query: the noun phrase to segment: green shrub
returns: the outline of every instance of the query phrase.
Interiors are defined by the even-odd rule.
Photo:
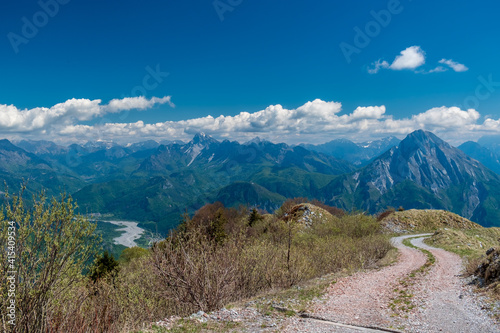
[[[263,290],[274,288],[286,288],[306,280],[343,269],[356,269],[370,266],[383,257],[391,247],[387,237],[382,235],[380,226],[373,217],[361,214],[351,215],[344,215],[340,218],[332,216],[325,216],[323,221],[307,227],[285,211],[290,212],[292,200],[274,215],[259,220],[259,224],[251,227],[248,224],[248,217],[231,223],[240,227],[233,230],[252,230],[251,234],[242,232],[227,233],[222,244],[213,236],[213,232],[203,224],[191,224],[189,232],[182,234],[174,232],[165,240],[153,248],[154,273],[163,281],[163,294],[167,295],[183,306],[175,313],[183,315],[182,311],[214,310],[229,302],[252,296]],[[207,221],[214,221],[219,216],[225,216],[224,208],[219,206],[216,210],[207,207],[201,210]],[[212,216],[206,212],[211,211]]]
[[[2,317],[4,327],[9,327],[12,332],[40,332],[50,330],[50,322],[56,314],[58,306],[67,299],[67,294],[76,285],[84,280],[83,272],[88,262],[95,256],[100,239],[95,234],[96,225],[74,213],[75,205],[71,199],[63,195],[60,200],[52,199],[49,203],[43,193],[33,198],[33,205],[29,209],[22,200],[22,193],[18,196],[7,196],[5,209],[6,217],[0,216],[0,244],[8,244],[9,227],[15,226],[15,253],[16,315],[16,326],[9,325],[5,322],[6,318]],[[0,272],[7,277],[7,271],[12,271],[7,264],[6,251],[1,250],[0,255]],[[7,297],[7,286],[3,279],[1,287],[2,300],[0,302],[2,310],[6,308]]]
[[[98,256],[91,268],[89,276],[91,280],[95,283],[102,279],[109,279],[114,280],[117,275],[119,271],[119,266],[118,262],[114,258],[107,250],[102,255]]]
[[[149,251],[146,249],[137,246],[133,247],[124,249],[120,255],[119,260],[120,263],[125,264],[129,263],[131,260],[143,257],[148,255]]]
[[[79,245],[74,253],[85,255],[71,257],[72,275],[65,275],[54,284],[60,289],[51,289],[40,313],[26,317],[30,331],[73,332],[117,332],[141,329],[143,325],[173,315],[185,316],[200,310],[207,311],[215,310],[231,302],[247,298],[271,289],[287,288],[306,280],[341,270],[353,270],[370,266],[385,255],[390,248],[388,238],[381,234],[380,227],[374,218],[362,214],[333,216],[323,211],[323,218],[307,226],[300,221],[300,214],[287,214],[301,199],[290,200],[274,215],[261,215],[255,210],[249,214],[246,208],[228,209],[219,203],[204,206],[192,217],[185,214],[181,225],[164,240],[155,244],[151,249],[130,248],[123,251],[118,264],[107,252],[99,257],[90,270],[90,280],[82,275],[82,267],[96,252],[84,247],[93,239],[91,225],[86,221],[71,214],[44,214],[45,210],[62,212],[72,203],[63,200],[63,204],[53,201],[51,206],[43,209],[39,205],[29,212],[21,210],[18,198],[6,209],[28,231],[31,221],[40,221],[40,227],[62,219],[64,228],[53,228],[40,248],[48,252],[53,239],[59,239],[59,233],[69,237],[70,243]],[[27,233],[23,243],[36,245],[35,239],[42,236],[42,231],[35,230]],[[32,323],[39,318],[44,319],[38,329]],[[6,232],[2,226],[2,236]]]

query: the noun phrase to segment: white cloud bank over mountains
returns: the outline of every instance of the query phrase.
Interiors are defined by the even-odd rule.
[[[428,70],[418,69],[426,63],[426,54],[420,46],[411,46],[400,52],[400,54],[395,57],[394,61],[390,64],[385,60],[380,59],[373,63],[372,67],[368,68],[368,73],[372,74],[376,74],[382,69],[387,69],[399,71],[402,70],[411,70],[420,73],[426,74],[438,72],[445,72],[450,68],[456,72],[464,72],[468,70],[466,66],[450,59],[440,59],[439,64],[447,65],[447,67],[439,65],[432,69]]]
[[[453,143],[460,143],[467,140],[476,139],[486,134],[500,134],[500,120],[487,118],[481,123],[479,114],[475,109],[463,110],[457,107],[436,107],[408,118],[397,119],[386,112],[386,106],[375,106],[359,107],[350,113],[343,112],[341,103],[324,101],[317,99],[294,109],[287,109],[280,105],[272,105],[258,112],[241,112],[233,116],[204,117],[179,121],[168,121],[149,124],[139,121],[132,123],[109,123],[97,122],[94,126],[80,123],[101,117],[108,113],[115,113],[135,109],[145,110],[159,104],[168,104],[173,107],[170,96],[161,98],[154,97],[150,99],[138,97],[113,100],[103,106],[102,100],[72,99],[49,108],[38,108],[21,110],[12,105],[0,105],[0,137],[15,138],[45,139],[66,143],[98,140],[110,140],[123,143],[134,142],[150,139],[158,140],[169,139],[189,140],[196,132],[204,132],[218,138],[245,141],[257,136],[276,142],[297,143],[301,142],[318,143],[341,137],[350,139],[356,142],[393,135],[401,137],[415,130],[420,129],[432,131]]]
[[[170,95],[162,98],[153,97],[149,100],[143,97],[136,97],[111,100],[107,105],[102,105],[100,99],[95,100],[81,99],[70,99],[63,103],[56,104],[50,108],[43,107],[21,110],[12,105],[0,105],[0,132],[16,132],[20,133],[27,132],[40,131],[44,133],[54,131],[56,132],[65,126],[73,124],[77,121],[87,121],[104,115],[108,113],[117,113],[134,109],[143,110],[150,108],[156,104],[163,104],[167,103],[173,107]]]

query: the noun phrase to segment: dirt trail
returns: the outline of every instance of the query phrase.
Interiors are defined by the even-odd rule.
[[[415,295],[412,300],[416,306],[412,311],[396,316],[389,306],[391,299],[395,296],[394,289],[399,288],[399,281],[424,264],[427,259],[422,252],[407,247],[402,244],[403,239],[417,236],[416,235],[393,237],[393,244],[400,250],[399,262],[376,271],[362,272],[339,280],[329,287],[324,301],[318,301],[312,308],[313,315],[333,322],[357,326],[389,328],[406,332],[479,332],[483,333],[500,332],[500,328],[482,311],[470,289],[459,276],[462,269],[462,262],[459,256],[443,250],[430,247],[422,243],[422,238],[411,241],[414,245],[427,249],[433,253],[437,261],[425,275],[413,279],[414,285],[409,287],[409,292]],[[301,318],[291,318],[285,327],[285,332],[349,332],[364,331],[360,328],[340,326],[330,323]]]
[[[423,238],[412,240],[412,245],[429,250],[436,258],[436,263],[428,274],[419,279],[412,288],[419,297],[420,307],[408,317],[407,324],[410,332],[438,332],[436,331],[459,333],[479,332],[483,333],[494,332],[500,332],[500,327],[493,322],[480,307],[469,286],[464,285],[464,281],[459,277],[463,269],[462,262],[459,256],[441,249],[435,248],[423,243]]]

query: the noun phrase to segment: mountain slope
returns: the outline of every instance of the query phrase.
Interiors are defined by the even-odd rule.
[[[480,138],[477,142],[481,146],[486,148],[497,154],[500,154],[500,135],[487,135],[489,136],[484,136]]]
[[[490,169],[500,175],[500,157],[498,154],[487,148],[482,146],[476,142],[468,141],[457,147],[466,154],[471,157],[475,159]]]
[[[272,210],[288,197],[316,198],[345,209],[363,209],[373,213],[379,212],[388,206],[425,209],[432,208],[449,210],[487,226],[500,224],[500,177],[484,166],[429,132],[417,131],[407,136],[399,145],[390,149],[359,170],[349,163],[325,154],[309,150],[302,146],[290,146],[256,139],[244,144],[227,140],[221,142],[201,133],[187,143],[171,143],[159,145],[153,141],[125,147],[110,143],[99,142],[63,147],[47,142],[23,142],[19,144],[34,152],[30,153],[5,140],[0,142],[0,174],[10,187],[17,187],[23,178],[29,178],[35,190],[47,186],[54,195],[62,189],[74,194],[83,212],[113,213],[116,217],[144,222],[151,221],[159,223],[159,229],[165,231],[178,223],[180,214],[186,209],[193,211],[206,203],[219,200],[230,206],[247,203]],[[395,142],[396,138],[365,143],[363,149],[379,150]]]
[[[358,208],[365,209],[373,213],[383,210],[388,206],[402,206],[408,208],[429,208],[446,209],[485,225],[498,225],[500,216],[496,208],[499,207],[500,197],[497,188],[500,188],[500,180],[498,176],[478,162],[431,133],[419,130],[410,134],[397,146],[383,154],[361,170],[336,178],[322,190],[327,203],[338,205],[347,209]]]
[[[352,171],[354,167],[345,161],[341,161],[333,157],[310,151],[302,147],[292,147],[285,144],[276,144],[265,141],[255,141],[245,144],[225,140],[220,142],[200,132],[189,143],[161,145],[148,156],[144,158],[135,171],[127,178],[95,183],[84,188],[74,195],[82,209],[88,209],[94,212],[109,212],[126,218],[120,208],[124,211],[133,211],[129,215],[142,220],[159,221],[163,226],[171,224],[165,217],[176,216],[174,221],[178,222],[178,216],[187,209],[193,210],[208,202],[222,201],[228,206],[234,206],[245,203],[258,206],[264,209],[273,210],[289,197],[297,196],[315,198],[322,188],[337,175]],[[125,190],[128,183],[129,189]]]
[[[9,187],[15,191],[19,189],[21,183],[26,183],[28,186],[28,192],[46,189],[49,195],[57,195],[62,191],[66,191],[70,193],[80,187],[83,182],[73,175],[59,171],[53,167],[50,163],[45,160],[14,145],[9,140],[0,140],[0,174],[1,178]]]
[[[184,145],[174,144],[160,146],[157,151],[148,158],[144,160],[137,172],[138,174],[145,173],[155,173],[164,174],[184,167],[193,169],[202,168],[205,172],[209,170],[223,171],[234,176],[241,174],[246,176],[250,173],[255,172],[254,168],[261,165],[273,167],[277,166],[282,168],[295,167],[312,172],[319,172],[329,174],[341,174],[353,170],[352,166],[347,162],[339,160],[333,157],[310,151],[302,147],[292,147],[285,144],[276,144],[266,141],[251,142],[243,145],[237,142],[226,140],[220,142],[200,132],[190,142]]]
[[[257,206],[260,208],[271,212],[277,209],[286,199],[286,197],[276,194],[257,184],[248,182],[235,182],[219,190],[214,199],[214,201],[220,201],[227,207],[232,207],[240,205],[253,206]]]
[[[324,154],[333,156],[338,159],[345,160],[356,165],[364,165],[374,158],[378,156],[393,147],[399,144],[400,140],[394,137],[389,137],[383,139],[360,143],[358,144],[346,139],[338,139],[322,144],[316,145],[306,144],[300,145],[304,148]]]

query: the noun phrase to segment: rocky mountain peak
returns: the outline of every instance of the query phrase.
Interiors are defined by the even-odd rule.
[[[204,145],[208,145],[213,143],[217,143],[219,142],[212,137],[202,132],[198,132],[200,133],[196,133],[192,140],[191,139],[190,144],[197,145],[199,144]]]
[[[421,130],[417,130],[409,134],[405,139],[401,141],[398,147],[402,155],[407,158],[413,155],[419,151],[424,154],[433,154],[437,148],[441,150],[445,149],[446,150],[453,149],[450,145],[435,135],[433,133]]]
[[[410,181],[431,191],[436,193],[458,184],[470,183],[471,189],[476,197],[479,191],[476,185],[476,181],[485,181],[491,178],[492,174],[478,162],[466,156],[463,152],[447,143],[433,134],[422,130],[418,130],[408,135],[401,143],[374,161],[368,168],[371,178],[371,182],[381,193],[385,193],[396,184],[406,181]]]
[[[4,149],[7,148],[11,148],[15,146],[8,140],[6,139],[1,139],[0,142],[0,148]]]

